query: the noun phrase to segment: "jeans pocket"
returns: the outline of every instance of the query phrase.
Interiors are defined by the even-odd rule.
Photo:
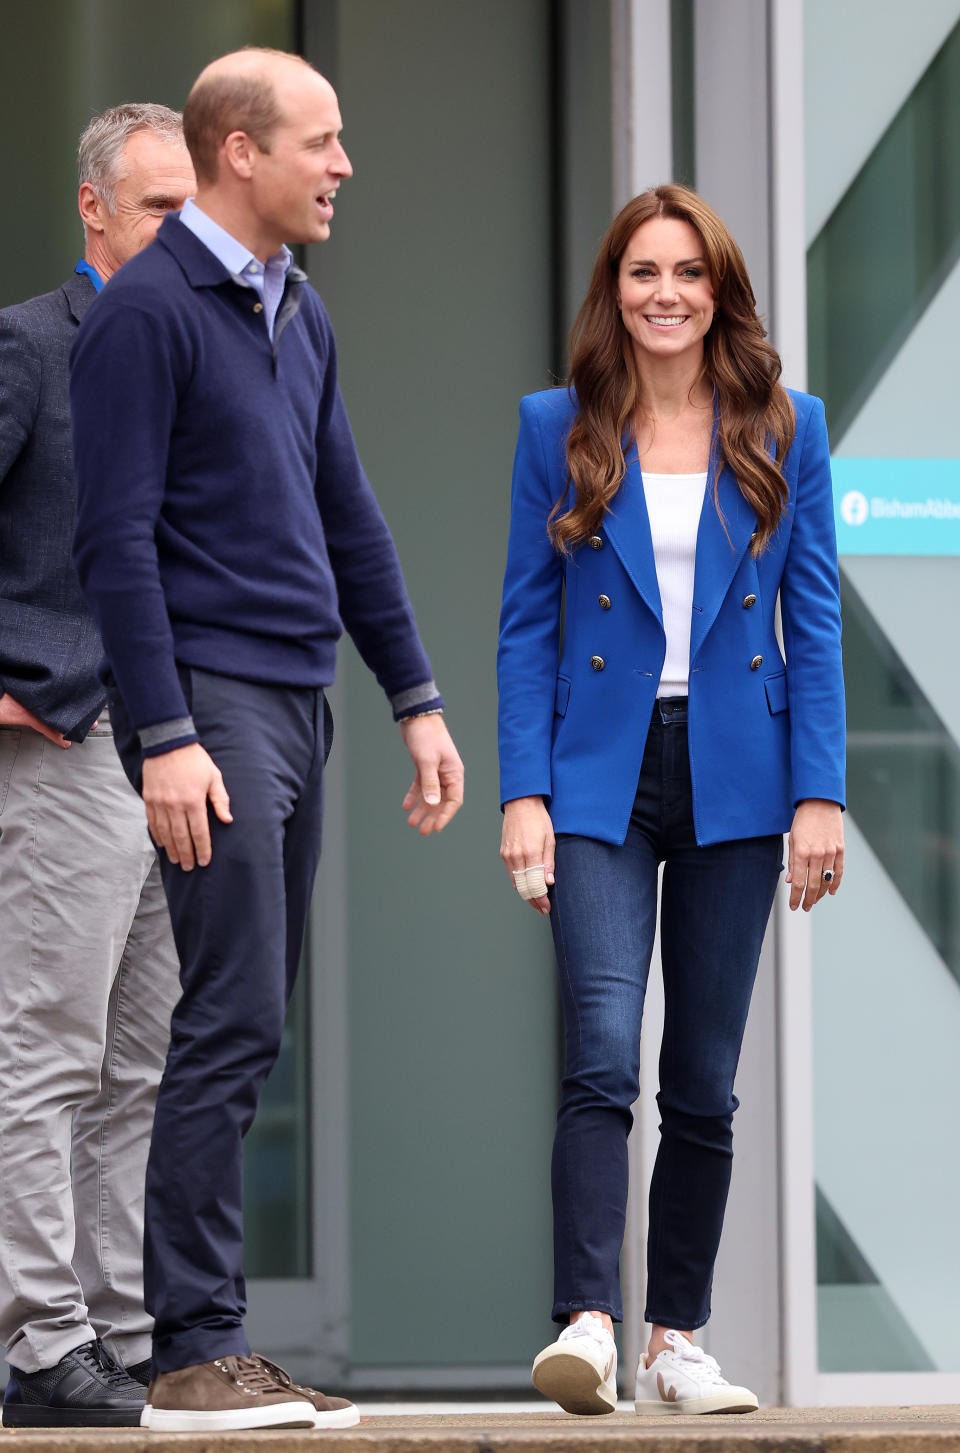
[[[22,738],[22,728],[7,728],[0,729],[0,814],[4,809],[15,764]]]
[[[334,737],[334,718],[325,692],[322,692],[323,700],[324,759],[325,766],[331,753]]]

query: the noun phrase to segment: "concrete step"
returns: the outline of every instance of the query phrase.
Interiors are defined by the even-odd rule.
[[[559,1412],[434,1413],[419,1411],[381,1416],[372,1410],[355,1429],[337,1432],[265,1431],[213,1434],[161,1434],[135,1430],[0,1430],[0,1453],[188,1453],[242,1453],[259,1448],[272,1453],[360,1453],[568,1453],[623,1453],[642,1446],[645,1453],[796,1453],[960,1453],[960,1406],[889,1408],[764,1409],[744,1417],[637,1417],[628,1410],[597,1418],[574,1418]]]

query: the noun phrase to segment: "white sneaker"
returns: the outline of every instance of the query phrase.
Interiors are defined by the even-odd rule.
[[[746,1388],[729,1384],[722,1376],[717,1361],[681,1334],[671,1330],[666,1333],[667,1348],[659,1353],[648,1369],[642,1357],[637,1371],[635,1401],[636,1414],[670,1414],[745,1413],[758,1409],[758,1400],[755,1394]]]
[[[535,1388],[570,1413],[585,1415],[612,1413],[617,1403],[616,1379],[617,1353],[614,1338],[605,1328],[600,1317],[585,1313],[561,1332],[559,1338],[540,1352],[533,1363],[532,1381]]]

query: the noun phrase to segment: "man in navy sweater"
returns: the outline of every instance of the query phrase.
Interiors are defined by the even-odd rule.
[[[126,266],[88,311],[73,353],[71,390],[78,499],[75,562],[105,646],[115,740],[158,845],[181,967],[182,996],[173,1016],[171,1048],[159,1095],[146,1181],[145,1300],[154,1317],[154,1373],[143,1424],[170,1432],[272,1426],[347,1426],[358,1418],[352,1405],[294,1385],[282,1371],[252,1354],[243,1330],[241,1143],[278,1050],[319,855],[323,769],[332,731],[323,688],[331,683],[341,620],[390,700],[417,774],[402,806],[422,835],[443,829],[462,802],[463,771],[415,624],[391,537],[361,468],[337,384],[334,339],[325,310],[284,244],[328,238],[335,194],[352,169],[339,139],[341,122],[334,90],[305,61],[280,53],[250,50],[223,57],[200,74],[184,109],[184,132],[198,178],[197,198],[164,222],[155,244]]]

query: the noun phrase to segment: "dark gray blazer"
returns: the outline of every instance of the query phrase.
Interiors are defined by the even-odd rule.
[[[88,276],[74,274],[57,290],[0,311],[0,692],[7,692],[39,718],[73,740],[83,740],[107,696],[95,672],[103,653],[98,634],[85,604],[71,560],[75,506],[69,402],[69,353],[79,322],[96,292]]]

